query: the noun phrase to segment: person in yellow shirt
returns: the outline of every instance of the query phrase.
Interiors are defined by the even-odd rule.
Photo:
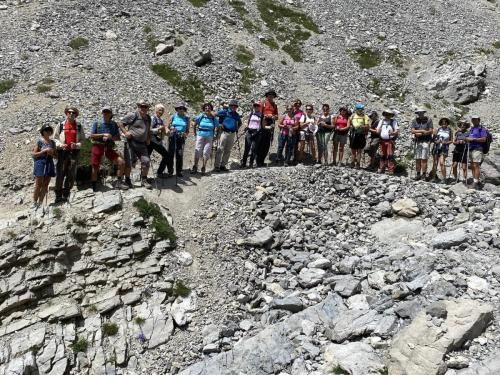
[[[348,122],[350,146],[352,155],[351,163],[351,167],[360,168],[362,152],[366,145],[366,136],[371,123],[370,117],[366,115],[364,111],[364,105],[358,102],[355,107],[355,113],[350,117]]]

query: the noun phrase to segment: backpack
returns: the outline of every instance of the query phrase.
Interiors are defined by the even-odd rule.
[[[114,145],[114,141],[113,140],[109,140],[105,142],[98,140],[91,139],[91,143],[94,144],[107,144],[112,146]],[[102,131],[104,122],[100,121],[97,121],[96,132],[97,134],[101,134],[100,132]],[[110,124],[116,126],[118,129],[118,126],[116,122],[111,120]]]
[[[396,131],[395,126],[395,119],[392,118],[389,124],[390,127],[392,128],[393,132]],[[398,137],[398,135],[392,135],[390,139],[391,140],[396,140]],[[380,121],[379,119],[378,125],[380,125],[382,126],[383,119],[381,119]]]
[[[486,137],[486,141],[483,146],[483,154],[488,154],[490,149],[491,143],[493,142],[493,138],[491,133],[487,130],[486,129],[487,134]]]

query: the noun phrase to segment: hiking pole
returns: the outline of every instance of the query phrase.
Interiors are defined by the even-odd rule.
[[[238,146],[239,159],[240,161],[242,157],[241,153],[241,149],[238,135],[236,138],[237,147]]]

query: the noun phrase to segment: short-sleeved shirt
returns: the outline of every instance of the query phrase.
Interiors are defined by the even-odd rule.
[[[482,138],[486,138],[487,136],[487,129],[482,126],[477,126],[479,127],[472,127],[470,128],[467,136],[470,138],[474,138],[477,139]],[[484,143],[480,142],[472,141],[469,144],[469,149],[470,151],[475,150],[483,150]]]
[[[295,120],[294,116],[289,116],[287,113],[284,117],[282,122],[285,127],[280,130],[280,134],[284,136],[288,136],[290,133],[290,128],[292,128],[295,124]]]
[[[261,112],[252,112],[250,115],[248,122],[248,128],[253,130],[257,130],[261,129],[261,127],[263,115]]]
[[[239,124],[241,120],[241,116],[235,111],[223,109],[218,112],[219,121],[223,126],[225,131],[232,132],[236,132],[238,129],[238,124]]]
[[[397,121],[393,119],[383,119],[378,122],[377,129],[380,133],[380,138],[383,140],[389,140],[393,138],[393,135],[388,134],[392,131],[393,132],[397,132],[399,129]]]
[[[179,116],[177,113],[172,116],[172,121],[171,126],[176,129],[178,133],[182,134],[186,133],[188,125],[190,121],[189,115],[188,117],[187,115]]]
[[[428,118],[426,118],[422,120],[413,119],[411,125],[411,129],[428,131],[429,130],[433,130],[433,124],[432,119]],[[431,134],[415,138],[417,142],[430,142],[432,139],[432,134]]]
[[[468,132],[463,132],[460,130],[458,130],[455,134],[455,141],[465,141],[466,135],[467,137]],[[465,143],[461,143],[463,144],[456,144],[454,149],[454,153],[457,153],[462,154],[465,148]]]
[[[130,113],[122,118],[121,122],[128,127],[128,132],[132,135],[132,139],[139,142],[146,142],[148,138],[148,135],[150,131],[151,123],[151,119],[148,115],[145,120],[139,113]]]
[[[197,135],[201,137],[209,138],[214,136],[215,130],[218,126],[216,118],[208,116],[204,113],[202,113],[196,117],[195,121],[198,126],[197,131]]]
[[[117,123],[113,121],[106,123],[102,121],[95,121],[92,126],[91,131],[91,135],[98,134],[104,134],[108,133],[109,134],[113,137],[119,136],[119,131]],[[100,140],[94,140],[91,142],[99,144],[103,144],[104,143]],[[110,140],[109,143],[114,143],[114,142]]]

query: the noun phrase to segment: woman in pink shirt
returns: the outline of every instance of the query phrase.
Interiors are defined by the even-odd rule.
[[[291,158],[294,151],[294,135],[298,128],[298,124],[295,116],[294,115],[295,109],[293,105],[287,107],[285,116],[281,120],[279,124],[280,134],[279,133],[277,156],[277,161],[281,163],[284,161],[284,166],[289,166]],[[285,157],[283,160],[283,150],[285,150]]]
[[[334,134],[332,156],[332,165],[341,165],[343,161],[344,151],[345,144],[347,143],[348,133],[348,111],[346,107],[341,107],[338,114],[331,120],[334,126]],[[337,151],[339,156],[338,161],[337,160]]]

